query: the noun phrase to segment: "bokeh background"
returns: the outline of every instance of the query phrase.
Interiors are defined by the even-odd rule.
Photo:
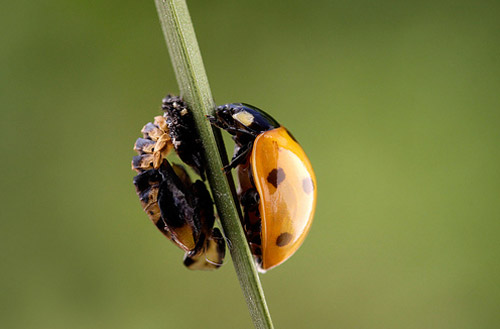
[[[500,38],[499,2],[495,1],[288,1],[189,1],[189,5],[216,103],[244,101],[267,110],[293,132],[309,155],[318,176],[319,198],[314,225],[303,247],[286,263],[261,277],[276,328],[497,328],[500,320]],[[0,328],[253,328],[231,261],[215,273],[188,272],[181,264],[182,253],[157,232],[142,211],[132,185],[131,148],[143,125],[160,113],[159,105],[164,93],[178,91],[153,1],[17,1],[4,2],[0,13],[1,189],[1,258]]]

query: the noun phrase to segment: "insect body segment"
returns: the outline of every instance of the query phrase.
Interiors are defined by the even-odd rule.
[[[205,166],[204,159],[201,154],[202,150],[201,140],[198,137],[194,130],[194,120],[193,115],[181,98],[176,96],[167,95],[162,101],[162,109],[164,112],[165,120],[165,124],[169,132],[171,142],[182,161],[192,167],[196,172],[199,175],[205,180],[204,170]]]
[[[264,272],[284,262],[300,247],[310,228],[315,210],[316,198],[316,179],[310,162],[303,150],[292,135],[274,119],[264,112],[253,106],[241,103],[219,106],[214,117],[209,117],[212,124],[225,130],[232,134],[236,144],[233,158],[227,169],[237,168],[239,183],[239,196],[244,212],[243,224],[250,247],[260,271]]]
[[[203,182],[199,180],[192,182],[187,172],[181,165],[171,164],[167,161],[166,157],[172,149],[178,150],[173,143],[174,139],[178,145],[188,145],[194,142],[187,139],[194,139],[195,134],[185,135],[169,127],[170,117],[175,112],[188,111],[187,107],[181,107],[165,113],[165,117],[156,117],[154,123],[147,123],[142,130],[143,138],[138,138],[133,148],[140,154],[133,158],[132,168],[139,173],[134,178],[134,184],[143,208],[155,225],[164,235],[185,252],[184,263],[189,269],[204,270],[216,269],[221,266],[225,253],[225,242],[218,228],[213,228],[215,219],[212,199]],[[196,167],[203,162],[191,161],[192,165],[197,172],[203,173],[203,167]],[[193,155],[184,153],[184,158],[201,159],[200,153]],[[189,121],[185,121],[178,119],[179,124],[189,125]],[[181,102],[180,97],[174,102]],[[187,117],[183,114],[179,118]]]
[[[145,125],[141,131],[143,135],[143,138],[138,138],[134,146],[134,150],[140,154],[133,157],[132,169],[138,172],[152,167],[153,168],[158,169],[165,157],[169,154],[173,147],[166,123],[165,118],[161,116],[156,116],[154,123],[149,123]]]

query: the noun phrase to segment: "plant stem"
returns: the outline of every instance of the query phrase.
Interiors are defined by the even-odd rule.
[[[239,206],[235,198],[234,184],[230,175],[226,176],[221,169],[227,162],[227,156],[219,129],[213,129],[205,115],[213,115],[215,107],[202,59],[189,13],[185,0],[155,0],[160,20],[180,90],[182,96],[192,110],[198,132],[203,144],[207,166],[206,170],[208,179],[233,262],[242,289],[253,321],[256,328],[274,328],[271,319],[257,272],[240,221],[240,215]]]

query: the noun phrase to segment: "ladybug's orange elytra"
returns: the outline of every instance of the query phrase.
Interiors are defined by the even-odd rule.
[[[314,215],[316,200],[316,179],[310,162],[300,145],[290,136],[285,128],[280,127],[260,134],[255,140],[250,158],[250,162],[256,188],[260,197],[259,209],[262,221],[262,269],[267,270],[282,263],[287,259],[299,248],[309,231]]]

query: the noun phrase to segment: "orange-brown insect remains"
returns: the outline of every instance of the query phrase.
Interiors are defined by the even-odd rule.
[[[219,229],[213,227],[215,220],[213,202],[202,180],[192,182],[186,170],[180,165],[170,163],[166,158],[173,148],[182,160],[193,168],[204,179],[204,168],[201,153],[201,145],[195,135],[191,112],[179,97],[167,96],[163,101],[162,107],[165,112],[164,116],[156,116],[154,122],[146,124],[142,130],[143,137],[137,139],[133,149],[139,153],[132,159],[132,169],[139,173],[134,178],[134,184],[143,208],[158,229],[170,240],[185,252],[184,263],[188,268],[196,270],[206,270],[215,269],[221,266],[225,253],[225,242]]]

